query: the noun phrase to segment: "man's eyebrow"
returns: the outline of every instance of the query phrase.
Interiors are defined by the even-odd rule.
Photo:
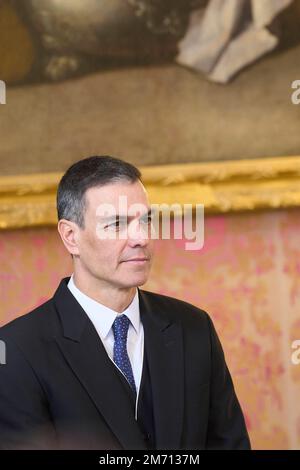
[[[146,216],[148,216],[148,217],[152,215],[154,211],[154,209],[152,208],[150,208],[147,213],[141,215],[140,218],[142,218]]]
[[[125,222],[125,221],[134,219],[137,216],[131,216],[116,214],[112,215],[106,216],[100,216],[101,220],[106,221],[104,222],[117,221]],[[139,216],[141,217],[138,218],[143,218],[147,216],[148,217],[153,214],[154,211],[153,208],[150,208],[147,212]]]

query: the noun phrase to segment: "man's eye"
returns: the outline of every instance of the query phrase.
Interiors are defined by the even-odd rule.
[[[105,226],[105,229],[110,229],[117,228],[119,224],[119,222],[114,222],[116,223],[112,223]]]
[[[119,221],[115,221],[117,222],[114,222],[105,226],[104,228],[110,230],[117,230],[124,227],[125,226],[125,222]]]
[[[145,224],[151,224],[152,220],[152,216],[150,215],[144,218],[141,218],[141,222]]]

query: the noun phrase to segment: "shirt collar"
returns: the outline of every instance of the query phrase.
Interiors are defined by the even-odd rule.
[[[74,282],[73,275],[72,275],[68,283],[68,288],[89,317],[98,332],[102,338],[106,337],[110,330],[116,317],[119,315],[123,314],[127,316],[131,322],[137,334],[139,333],[140,325],[139,297],[137,288],[134,298],[128,307],[121,313],[115,311],[91,298],[78,289]]]

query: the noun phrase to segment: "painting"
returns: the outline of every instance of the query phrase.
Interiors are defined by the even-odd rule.
[[[107,0],[0,0],[0,79],[6,94],[0,105],[0,163],[2,212],[6,212],[3,198],[10,194],[24,194],[24,186],[34,195],[53,192],[59,174],[75,161],[89,155],[110,154],[123,158],[147,170],[154,178],[162,191],[165,186],[191,183],[197,176],[204,200],[215,210],[227,210],[269,206],[298,205],[299,195],[289,186],[278,204],[273,196],[271,203],[255,189],[259,203],[240,194],[248,181],[278,181],[277,190],[290,182],[290,175],[298,185],[299,128],[300,108],[293,98],[293,86],[300,77],[298,62],[300,51],[300,0],[231,0]],[[235,195],[229,201],[224,192],[216,198],[216,192],[222,184],[230,185],[230,195],[234,194],[232,182],[239,180],[239,204]],[[185,187],[181,190],[196,191],[194,187]],[[263,190],[269,195],[269,186]]]

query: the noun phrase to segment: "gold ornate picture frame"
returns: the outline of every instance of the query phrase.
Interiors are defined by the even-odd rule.
[[[7,84],[7,99],[0,112],[0,174],[13,176],[0,176],[0,229],[49,226],[56,224],[56,188],[63,169],[84,156],[102,153],[128,158],[142,170],[143,178],[152,203],[204,204],[207,214],[295,207],[300,207],[299,104],[291,99],[295,91],[292,85],[299,77],[298,59],[300,50],[300,35],[298,26],[300,15],[299,2],[293,2],[277,16],[283,33],[275,50],[254,61],[251,66],[245,67],[226,85],[221,85],[202,73],[176,63],[179,37],[170,30],[163,36],[158,26],[170,24],[168,10],[159,11],[163,2],[139,2],[116,0],[112,8],[109,2],[89,2],[89,8],[65,1],[15,2],[0,0],[0,56],[0,79]],[[178,1],[177,22],[185,30],[193,2]],[[147,21],[155,3],[157,25]],[[137,13],[136,2],[146,5],[142,19]],[[109,42],[102,41],[109,29]]]
[[[270,209],[300,207],[300,157],[287,157],[205,163],[191,163],[140,167],[145,185],[149,193],[151,203],[160,204],[204,204],[206,214],[211,214]],[[55,198],[58,181],[62,175],[58,173],[42,173],[37,174],[0,177],[0,229],[11,229],[33,227],[53,226],[57,223]]]

